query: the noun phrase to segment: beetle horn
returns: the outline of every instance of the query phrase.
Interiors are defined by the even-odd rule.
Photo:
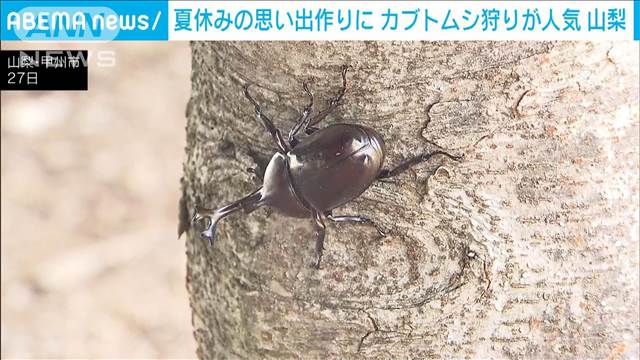
[[[207,240],[211,246],[213,244],[217,223],[223,218],[235,212],[243,209],[247,213],[249,213],[263,205],[263,200],[262,188],[259,189],[247,196],[237,201],[218,209],[214,209],[204,208],[197,206],[194,212],[194,215],[191,222],[193,224],[203,219],[208,220],[208,223],[204,231],[201,232],[200,236],[203,240]]]

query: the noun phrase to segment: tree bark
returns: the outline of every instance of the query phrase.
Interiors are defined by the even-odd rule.
[[[187,143],[183,182],[183,222],[197,205],[219,207],[250,193],[261,184],[246,169],[267,161],[276,149],[242,93],[242,85],[253,82],[252,92],[283,133],[288,131],[307,101],[301,83],[310,81],[317,111],[341,86],[339,69],[344,63],[351,66],[344,103],[322,124],[340,122],[360,124],[377,130],[386,140],[388,168],[408,157],[442,148],[465,157],[460,163],[438,156],[389,181],[378,183],[334,213],[369,216],[390,233],[383,238],[367,225],[328,224],[322,269],[313,269],[315,235],[311,220],[288,218],[267,209],[227,217],[220,223],[213,248],[199,238],[197,230],[187,232],[188,278],[199,358],[369,359],[462,357],[483,358],[638,357],[638,232],[639,200],[638,43],[534,42],[193,42],[192,97],[187,108]]]

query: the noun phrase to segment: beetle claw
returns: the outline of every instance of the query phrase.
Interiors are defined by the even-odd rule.
[[[209,245],[213,245],[214,236],[215,236],[216,225],[212,217],[211,210],[207,209],[196,206],[191,222],[193,224],[202,220],[206,218],[206,226],[205,230],[200,233],[201,239],[209,241]]]
[[[195,212],[191,220],[191,224],[193,224],[199,221],[204,217],[197,212]]]
[[[207,212],[206,210],[208,209],[205,209],[199,206],[195,206],[194,212],[193,216],[191,220],[191,224],[194,224],[204,218],[208,218],[209,217]]]
[[[210,223],[206,230],[202,231],[200,235],[201,239],[206,240],[207,240],[210,246],[213,246],[213,241],[215,233],[215,226],[211,223]]]

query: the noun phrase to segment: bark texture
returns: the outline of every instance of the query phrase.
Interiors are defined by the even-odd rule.
[[[638,204],[639,198],[638,43],[446,42],[413,43],[371,42],[193,43],[192,97],[187,107],[187,143],[183,182],[185,218],[197,203],[216,208],[248,194],[260,184],[246,169],[265,162],[275,152],[271,139],[254,117],[253,108],[242,94],[242,85],[250,81],[256,98],[282,131],[287,132],[306,102],[301,82],[311,81],[318,111],[340,87],[340,65],[351,64],[344,103],[326,122],[358,123],[376,129],[387,140],[387,166],[399,163],[402,159],[441,147],[466,157],[460,164],[439,156],[388,182],[379,182],[335,214],[367,215],[390,232],[381,238],[372,227],[347,224],[328,224],[322,269],[313,270],[314,234],[311,220],[290,219],[263,208],[247,216],[237,213],[220,222],[214,248],[199,239],[196,230],[187,232],[188,281],[198,353],[201,358],[368,359],[461,357],[484,358],[610,358],[638,356]]]

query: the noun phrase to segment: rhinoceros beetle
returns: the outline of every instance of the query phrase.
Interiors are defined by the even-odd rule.
[[[239,210],[249,213],[261,206],[268,206],[287,216],[299,218],[311,218],[315,224],[316,236],[316,259],[314,266],[319,269],[322,256],[325,233],[325,221],[362,223],[373,225],[383,237],[385,233],[366,216],[333,216],[332,210],[358,197],[375,181],[397,175],[413,165],[427,160],[435,155],[443,155],[459,162],[461,158],[442,151],[436,151],[411,158],[390,170],[382,168],[385,157],[385,144],[381,135],[372,129],[360,125],[346,124],[334,124],[321,129],[314,127],[339,106],[347,88],[346,74],[348,67],[344,66],[342,70],[342,86],[338,94],[329,100],[327,107],[312,117],[313,96],[305,82],[303,88],[309,100],[286,139],[249,93],[249,85],[244,85],[244,96],[255,106],[255,114],[270,134],[278,150],[272,157],[265,170],[262,187],[245,197],[219,209],[196,207],[191,224],[204,219],[208,220],[206,228],[200,235],[212,245],[217,223],[223,218]],[[302,131],[308,136],[299,139],[298,134]]]

